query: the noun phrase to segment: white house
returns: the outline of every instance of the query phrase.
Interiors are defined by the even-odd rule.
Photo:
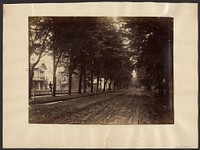
[[[45,71],[47,70],[46,66],[44,62],[39,62],[34,69],[33,84],[33,88],[36,90],[45,90],[47,87],[46,86]]]

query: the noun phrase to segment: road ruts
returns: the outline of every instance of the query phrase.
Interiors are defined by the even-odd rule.
[[[69,100],[56,103],[52,103],[40,104],[31,105],[29,111],[29,123],[37,123],[60,124],[80,124],[91,125],[89,124],[96,125],[124,125],[147,124],[160,124],[173,123],[173,116],[172,111],[162,104],[157,102],[159,102],[163,100],[161,99],[158,101],[153,95],[153,94],[147,91],[139,90],[126,90],[128,91],[123,91],[98,95],[90,97],[86,97]]]

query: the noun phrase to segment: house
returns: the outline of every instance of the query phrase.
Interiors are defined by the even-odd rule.
[[[33,88],[36,90],[46,90],[47,88],[47,81],[45,77],[45,71],[47,70],[46,66],[44,62],[39,62],[34,69],[33,84]]]
[[[59,70],[56,76],[56,89],[59,90],[68,90],[68,86],[69,86],[68,82],[69,78],[68,80],[68,74],[63,70]],[[79,82],[77,77],[76,75],[72,75],[71,85],[71,89],[78,89]]]
[[[57,74],[56,78],[57,78],[56,82],[57,82],[56,84],[57,88],[56,86],[57,90],[68,90],[68,77],[64,71],[59,71]]]

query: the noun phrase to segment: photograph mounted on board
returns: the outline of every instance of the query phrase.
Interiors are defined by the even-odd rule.
[[[39,16],[28,18],[29,41],[29,123],[34,124],[70,124],[103,125],[124,125],[147,124],[174,124],[173,75],[173,18],[167,17],[119,17],[115,16],[103,17],[49,17]]]

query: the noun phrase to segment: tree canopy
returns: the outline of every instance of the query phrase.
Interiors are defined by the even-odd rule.
[[[48,52],[52,54],[54,62],[54,76],[55,77],[56,68],[59,66],[63,66],[65,68],[69,78],[69,94],[71,94],[71,78],[73,74],[77,74],[79,78],[79,93],[82,93],[82,83],[84,86],[84,93],[86,90],[86,82],[89,82],[91,86],[91,92],[93,92],[93,81],[95,77],[97,80],[97,92],[99,81],[102,77],[104,80],[104,84],[112,84],[117,89],[130,87],[132,79],[132,73],[135,69],[140,84],[145,86],[150,89],[153,86],[158,86],[162,93],[163,83],[167,84],[168,89],[172,81],[172,58],[173,24],[173,19],[169,18],[155,17],[156,18],[132,17],[51,17],[29,17],[29,56],[36,55],[38,60],[29,66],[34,66],[29,70],[33,70],[35,63],[40,60],[40,58]],[[32,80],[31,77],[29,83]],[[56,82],[54,77],[54,83]],[[56,88],[55,86],[54,93]]]

